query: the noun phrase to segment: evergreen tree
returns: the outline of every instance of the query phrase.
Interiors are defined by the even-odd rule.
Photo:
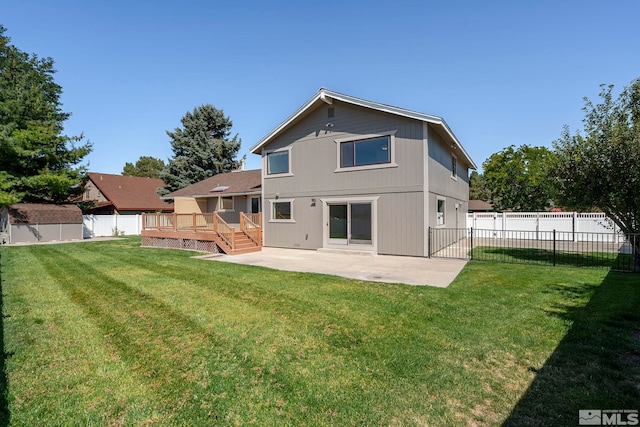
[[[54,71],[52,58],[39,58],[21,51],[10,43],[10,38],[4,35],[6,29],[0,25],[0,207],[21,201],[30,202],[62,202],[82,191],[79,185],[85,171],[84,167],[78,165],[91,150],[91,144],[75,145],[83,139],[82,135],[70,137],[62,134],[64,121],[71,115],[61,110],[60,97],[62,89],[53,79]]]
[[[127,176],[145,177],[154,178],[159,178],[161,173],[165,169],[165,164],[163,160],[150,156],[141,156],[135,164],[127,162],[123,168],[122,175]]]
[[[174,191],[217,174],[231,171],[238,168],[239,163],[235,158],[240,148],[241,142],[237,134],[230,139],[232,121],[212,105],[207,104],[196,108],[192,112],[188,112],[181,120],[183,128],[176,128],[173,132],[167,131],[167,135],[171,138],[171,145],[174,155],[169,161],[167,166],[159,177],[164,180],[166,191]]]

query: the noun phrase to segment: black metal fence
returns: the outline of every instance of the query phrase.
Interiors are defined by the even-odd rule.
[[[601,233],[546,231],[502,231],[477,229],[429,228],[429,257],[470,259],[484,261],[491,261],[545,265],[557,265],[583,267],[608,268],[619,271],[640,272],[640,234],[624,235],[616,233]]]

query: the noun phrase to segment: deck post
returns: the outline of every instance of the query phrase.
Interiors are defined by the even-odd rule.
[[[196,213],[193,213],[192,220],[192,228],[193,232],[195,232],[197,231],[196,226]]]
[[[213,231],[217,233],[218,231],[218,215],[219,214],[215,213],[213,215]]]

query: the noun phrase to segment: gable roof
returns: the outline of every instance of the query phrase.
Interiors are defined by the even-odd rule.
[[[444,120],[443,118],[400,108],[366,100],[334,92],[322,87],[316,94],[284,121],[262,139],[250,149],[251,153],[258,154],[262,148],[308,113],[316,108],[323,103],[331,104],[335,100],[370,109],[413,119],[429,123],[439,127],[452,141],[459,150],[463,157],[473,169],[477,169],[477,167]]]
[[[119,211],[172,211],[173,207],[165,202],[157,195],[157,190],[164,187],[164,183],[161,179],[153,178],[126,176],[91,172],[86,175],[110,202],[99,205],[102,206],[112,204]]]
[[[10,224],[79,224],[83,223],[82,212],[78,206],[72,204],[66,205],[42,204],[21,203],[8,206],[8,215]]]
[[[214,175],[214,176],[193,184],[189,186],[166,195],[165,198],[181,197],[209,197],[217,195],[257,194],[261,194],[261,169],[241,171],[236,171]]]

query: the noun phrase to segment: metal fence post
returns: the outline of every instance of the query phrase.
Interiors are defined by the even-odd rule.
[[[428,258],[431,258],[431,228],[429,225],[428,230]]]
[[[470,247],[471,245],[470,254],[470,259],[473,260],[473,227],[471,227],[470,232],[471,232],[470,241]]]
[[[632,239],[632,255],[631,262],[632,264],[631,271],[635,273],[640,271],[640,267],[637,262],[636,259],[637,256],[640,256],[637,252],[637,246],[638,242],[637,240],[640,236],[639,234],[633,234],[631,235]]]
[[[553,266],[556,266],[556,231],[554,228],[553,233]]]

